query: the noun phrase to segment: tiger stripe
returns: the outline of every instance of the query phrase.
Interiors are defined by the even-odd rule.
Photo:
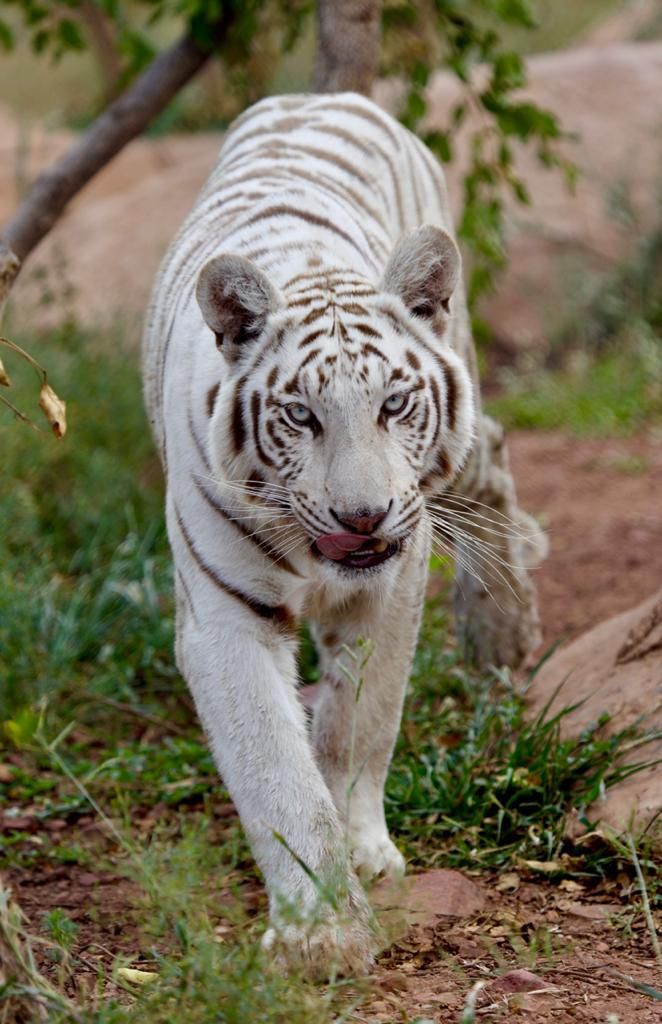
[[[271,544],[256,531],[248,529],[240,520],[235,517],[227,506],[223,504],[217,494],[211,493],[204,482],[198,476],[194,476],[193,481],[202,499],[219,515],[247,540],[251,544],[265,554],[271,562],[292,575],[299,576],[300,574],[285,557],[282,552]]]
[[[286,633],[292,636],[296,635],[298,625],[295,618],[285,605],[269,605],[245,593],[240,589],[224,580],[218,571],[206,561],[197,548],[184,522],[179,510],[175,509],[176,520],[182,537],[191,557],[198,568],[216,587],[227,595],[242,603],[248,609],[261,619],[272,622]]]

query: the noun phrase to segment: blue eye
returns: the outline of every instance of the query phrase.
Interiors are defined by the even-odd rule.
[[[313,412],[304,405],[299,403],[294,403],[285,407],[285,412],[288,417],[295,425],[302,426],[310,425],[314,420]]]
[[[384,401],[382,408],[385,413],[389,415],[396,415],[405,410],[409,400],[409,395],[406,393],[398,393],[390,396]]]

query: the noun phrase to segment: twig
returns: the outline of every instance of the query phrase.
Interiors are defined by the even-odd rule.
[[[108,706],[122,713],[129,714],[142,719],[163,729],[164,731],[173,733],[180,736],[188,736],[187,730],[173,722],[166,721],[158,716],[142,710],[128,703],[115,700],[112,698],[94,695],[89,694],[86,699],[92,702],[100,703]]]
[[[644,914],[646,921],[658,966],[662,971],[662,952],[649,900],[647,888],[633,839],[632,834],[628,833],[626,839],[631,858],[636,874],[641,893]]]
[[[0,232],[0,317],[4,303],[26,257],[52,228],[70,201],[87,183],[98,172],[157,116],[180,90],[207,62],[215,45],[223,38],[231,23],[233,5],[227,5],[227,10],[210,29],[210,40],[207,46],[201,44],[195,34],[189,32],[158,56],[130,87],[102,113],[72,147],[50,167],[39,175],[14,215]]]

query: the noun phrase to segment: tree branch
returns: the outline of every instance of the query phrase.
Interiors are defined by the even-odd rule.
[[[369,95],[378,70],[380,46],[380,28],[381,0],[318,0],[317,9],[318,36],[314,87],[316,92],[355,91]]]
[[[217,40],[221,39],[229,24],[229,15],[219,20],[212,33],[213,43],[207,49],[189,34],[158,56],[129,89],[106,109],[71,148],[52,166],[39,175],[16,212],[0,233],[0,312],[23,261],[51,229],[69,202],[86,184],[99,171],[159,114],[179,91],[206,63]]]

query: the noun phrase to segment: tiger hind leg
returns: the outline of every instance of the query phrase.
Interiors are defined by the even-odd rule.
[[[535,587],[529,570],[543,560],[547,553],[547,538],[535,520],[519,508],[509,463],[502,425],[484,414],[479,420],[477,441],[468,465],[452,491],[440,500],[446,508],[456,555],[454,598],[456,629],[467,651],[479,664],[516,667],[522,664],[542,640]]]

